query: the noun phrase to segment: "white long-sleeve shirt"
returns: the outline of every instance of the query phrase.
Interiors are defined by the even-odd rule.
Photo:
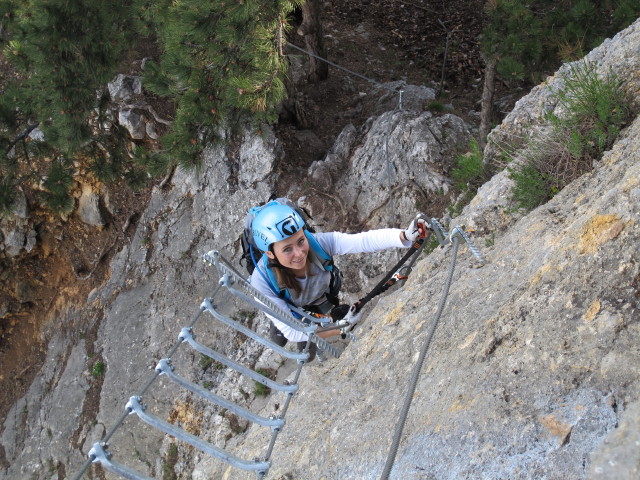
[[[400,238],[400,229],[387,228],[352,234],[336,232],[313,234],[318,242],[327,253],[333,257],[337,255],[372,252],[392,248],[407,248],[411,246],[411,242],[403,242]],[[300,294],[290,291],[293,303],[298,306],[310,305],[323,296],[329,286],[331,274],[312,262],[310,269],[310,274],[303,278],[296,278],[302,289]],[[289,309],[287,302],[278,296],[272,289],[266,278],[265,266],[260,260],[250,279],[250,283],[259,291],[285,310]],[[292,328],[274,318],[268,317],[289,341],[299,342],[307,340],[307,335]]]

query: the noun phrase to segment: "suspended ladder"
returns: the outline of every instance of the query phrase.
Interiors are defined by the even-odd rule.
[[[135,415],[143,422],[239,469],[256,472],[259,478],[264,478],[270,467],[270,458],[277,436],[284,426],[286,414],[291,401],[298,388],[298,381],[303,366],[308,362],[310,342],[317,343],[318,348],[336,357],[338,353],[333,345],[315,334],[321,326],[318,319],[299,310],[300,319],[295,318],[290,311],[284,310],[254,288],[215,250],[204,255],[204,261],[214,265],[220,277],[219,282],[211,296],[204,299],[199,310],[189,325],[182,328],[178,336],[178,341],[163,359],[158,362],[153,376],[138,394],[130,397],[125,407],[125,412],[102,440],[94,444],[88,454],[89,459],[74,478],[80,479],[91,463],[98,463],[111,472],[128,479],[148,479],[148,477],[114,460],[108,448],[110,438],[128,416]],[[252,423],[271,428],[272,432],[263,458],[250,460],[240,458],[149,412],[144,402],[144,395],[156,379],[161,376],[196,395],[220,406]],[[221,397],[175,373],[171,358],[182,345],[186,345],[195,351],[275,391],[286,393],[286,399],[277,416],[263,417],[238,404]],[[196,325],[202,312],[207,312],[217,320],[286,358],[298,362],[292,381],[279,383],[259,373],[196,341]],[[293,352],[275,344],[239,322],[223,314],[215,303],[215,299],[222,287],[242,301],[260,310],[293,328],[308,335],[307,347],[302,352]]]
[[[322,350],[338,358],[338,353],[332,345],[316,334],[340,326],[334,324],[328,327],[319,323],[319,319],[309,315],[300,309],[293,308],[300,318],[296,318],[290,311],[281,308],[249,284],[247,280],[217,251],[210,251],[203,256],[204,260],[215,267],[220,277],[217,285],[210,297],[203,300],[197,313],[188,325],[181,329],[177,341],[164,358],[158,362],[153,375],[139,393],[130,397],[121,416],[101,441],[95,443],[88,453],[88,459],[73,479],[79,480],[92,463],[99,464],[105,469],[126,479],[147,480],[146,476],[116,461],[108,448],[110,439],[127,417],[134,415],[146,424],[192,446],[241,470],[256,472],[258,478],[264,478],[271,465],[270,459],[277,438],[285,424],[285,417],[291,401],[298,388],[298,382],[302,369],[309,357],[309,347],[312,341]],[[271,428],[270,440],[261,459],[243,459],[149,412],[144,402],[145,394],[152,384],[161,376],[194,394],[260,426]],[[285,393],[286,399],[278,415],[263,417],[238,404],[221,397],[175,373],[172,358],[179,348],[183,345],[275,391]],[[241,333],[285,358],[294,360],[298,363],[292,380],[279,383],[259,373],[196,341],[196,326],[202,312],[207,312],[221,323]],[[239,322],[223,314],[214,302],[222,288],[243,302],[308,335],[310,341],[302,352],[293,352],[275,344]],[[454,228],[449,236],[436,219],[429,219],[428,224],[441,247],[448,248],[453,244],[456,251],[459,240],[465,241],[476,258],[483,262],[480,253],[467,236],[461,227]],[[414,245],[410,263],[381,283],[400,278],[403,282],[424,247],[424,241]],[[351,340],[355,340],[353,334],[343,331]]]

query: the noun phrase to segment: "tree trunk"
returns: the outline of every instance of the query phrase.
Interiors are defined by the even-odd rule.
[[[495,82],[496,60],[495,56],[485,60],[486,64],[485,69],[485,75],[481,103],[481,113],[479,135],[479,145],[481,150],[484,150],[486,143],[486,139],[491,129],[491,121],[493,110],[493,100],[495,89]]]
[[[327,58],[326,50],[324,46],[322,28],[320,20],[321,13],[320,0],[307,0],[302,7],[303,19],[302,25],[298,28],[298,33],[304,37],[306,50],[322,58]],[[328,64],[314,57],[309,56],[308,80],[313,83],[324,80],[328,77]]]

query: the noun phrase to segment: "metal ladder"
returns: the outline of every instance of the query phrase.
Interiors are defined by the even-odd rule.
[[[95,443],[88,454],[89,458],[74,479],[80,479],[91,463],[97,463],[109,471],[127,479],[138,480],[149,478],[113,460],[108,448],[109,439],[127,417],[135,414],[143,422],[239,469],[256,472],[258,478],[264,478],[271,466],[270,459],[277,437],[285,424],[285,416],[291,401],[298,388],[298,381],[302,369],[309,357],[309,347],[312,341],[321,349],[338,358],[338,353],[332,345],[316,335],[319,320],[297,309],[300,319],[294,317],[290,311],[281,308],[253,287],[215,250],[203,255],[204,261],[213,265],[221,277],[212,295],[204,299],[198,312],[189,325],[181,329],[177,343],[157,365],[153,376],[138,395],[131,396],[125,407],[125,412],[102,440]],[[146,391],[161,375],[181,387],[206,400],[216,404],[257,425],[272,428],[271,436],[262,458],[249,460],[240,458],[178,427],[147,411],[143,398]],[[171,358],[182,345],[187,345],[196,351],[243,375],[272,389],[286,394],[286,400],[277,416],[262,417],[235,403],[221,397],[175,373]],[[288,359],[298,361],[292,382],[278,383],[196,341],[195,326],[201,314],[207,311],[217,320]],[[222,287],[242,301],[295,329],[308,335],[310,341],[303,352],[293,352],[279,346],[238,322],[221,313],[214,303],[215,298]]]
[[[308,349],[311,342],[315,342],[319,348],[337,357],[337,350],[329,343],[317,336],[318,332],[326,330],[315,317],[306,314],[303,310],[292,307],[300,319],[293,316],[292,312],[281,308],[253,287],[216,251],[211,251],[203,256],[204,260],[214,266],[220,276],[219,282],[211,296],[204,299],[199,310],[189,325],[181,329],[177,342],[164,358],[156,365],[155,372],[138,395],[131,396],[121,417],[101,441],[94,444],[88,455],[88,459],[73,480],[79,480],[91,463],[101,464],[104,468],[124,478],[135,480],[148,478],[126,466],[115,462],[107,448],[111,437],[127,417],[134,414],[145,423],[237,468],[247,471],[255,471],[259,479],[265,477],[271,465],[270,458],[278,435],[284,426],[287,410],[298,387],[297,383],[302,369],[309,357]],[[143,402],[143,396],[156,379],[162,375],[179,386],[206,400],[216,404],[257,425],[271,428],[272,433],[263,458],[250,460],[240,458],[148,412]],[[175,373],[171,361],[172,356],[183,344],[187,344],[194,350],[272,389],[286,394],[286,400],[278,416],[261,417],[243,407],[221,397]],[[286,358],[297,360],[297,368],[292,382],[278,383],[248,368],[196,341],[195,325],[204,311],[209,312],[214,318]],[[308,335],[310,341],[303,352],[292,352],[275,344],[238,322],[221,313],[213,301],[222,287],[242,301],[259,310]],[[429,224],[441,247],[447,250],[454,242],[455,236],[467,243],[472,253],[482,265],[486,263],[480,252],[467,235],[462,226],[455,226],[449,234],[436,219],[431,218]],[[354,336],[347,332],[350,339],[355,340]]]

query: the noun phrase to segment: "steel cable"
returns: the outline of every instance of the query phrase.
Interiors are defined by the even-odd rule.
[[[418,360],[414,368],[400,416],[399,420],[396,426],[391,447],[381,476],[381,480],[387,480],[393,467],[395,460],[400,440],[421,371],[427,352],[445,306],[454,273],[459,242],[459,238],[456,234],[452,239],[453,244],[452,249],[452,256],[448,274],[435,318],[432,323],[429,331],[420,352]]]
[[[395,93],[399,93],[394,89],[389,87],[375,80],[358,73],[347,68],[339,65],[327,59],[321,57],[313,53],[299,47],[287,41],[287,46],[313,57],[326,63],[345,72],[362,79],[375,85],[381,88],[389,91]]]

